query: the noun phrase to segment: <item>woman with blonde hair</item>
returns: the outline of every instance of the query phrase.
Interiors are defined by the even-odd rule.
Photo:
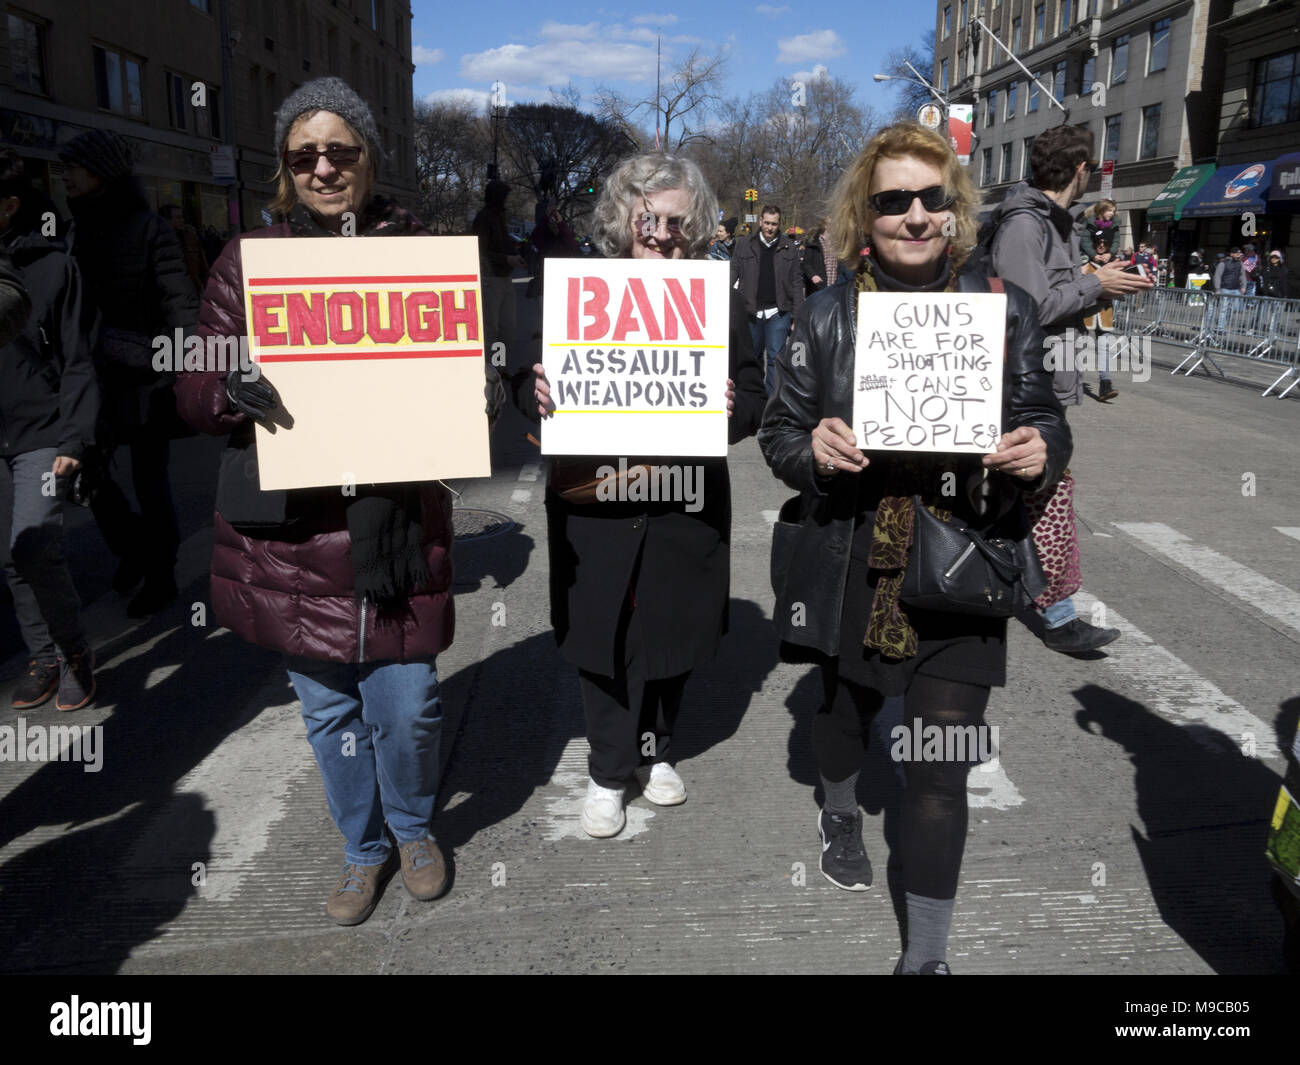
[[[976,241],[976,192],[945,139],[912,122],[880,131],[844,174],[833,193],[829,221],[844,268],[857,267],[851,283],[813,294],[797,316],[758,440],[772,471],[801,494],[784,507],[774,547],[775,618],[786,659],[820,664],[825,700],[813,723],[813,744],[825,796],[818,820],[823,875],[845,890],[865,890],[872,882],[855,790],[871,719],[889,695],[906,697],[905,721],[923,728],[981,730],[991,688],[1006,684],[1006,619],[912,607],[899,595],[918,522],[916,500],[937,519],[960,521],[990,537],[1024,539],[1029,532],[1020,495],[1058,481],[1070,454],[1070,435],[1043,361],[1043,336],[1031,298],[1014,285],[1006,285],[1005,369],[1001,389],[1001,436],[994,451],[983,455],[861,450],[848,422],[852,415],[858,302],[880,293],[983,293],[991,290],[988,278],[965,268]],[[966,756],[911,761],[904,750],[906,785],[902,800],[900,844],[907,911],[907,942],[896,973],[947,974],[945,952],[967,826]]]
[[[669,760],[675,724],[692,669],[713,659],[727,626],[729,591],[730,483],[726,459],[677,457],[663,461],[703,471],[697,499],[645,502],[576,499],[553,477],[546,495],[550,557],[551,615],[561,655],[578,669],[590,748],[588,790],[580,820],[585,831],[595,838],[616,836],[625,825],[624,788],[635,777],[645,798],[662,807],[684,803],[687,789]],[[595,210],[593,228],[600,252],[607,257],[646,260],[704,258],[715,230],[716,198],[696,165],[686,158],[647,152],[622,161],[607,180]],[[741,296],[731,290],[727,404],[730,444],[752,435],[759,426],[765,395]],[[601,466],[620,467],[619,457],[589,459],[566,468],[569,482],[589,480]],[[548,417],[556,410],[543,366],[539,362],[534,395],[538,415]]]

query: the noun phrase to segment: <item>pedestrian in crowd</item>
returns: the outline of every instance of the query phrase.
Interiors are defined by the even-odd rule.
[[[81,621],[81,603],[63,555],[63,501],[94,437],[99,398],[92,357],[91,331],[95,315],[83,309],[81,280],[74,258],[55,247],[41,232],[43,200],[27,180],[21,158],[11,148],[0,148],[0,241],[20,280],[31,309],[22,328],[0,345],[0,551],[21,634],[30,656],[26,673],[13,690],[12,705],[18,711],[40,706],[53,695],[57,709],[71,712],[89,704],[95,696],[94,657]]]
[[[730,261],[735,243],[734,234],[738,219],[733,217],[719,222],[715,230],[714,235],[708,246],[708,258],[717,260]]]
[[[1093,334],[1094,348],[1098,353],[1098,399],[1106,403],[1119,395],[1110,378],[1110,343],[1102,341],[1102,335],[1112,332],[1114,323],[1114,310],[1112,301],[1102,298],[1097,302],[1093,314],[1084,317],[1084,327]],[[1095,240],[1093,254],[1083,269],[1085,274],[1092,274],[1114,260],[1107,237],[1100,237]]]
[[[861,451],[850,427],[855,373],[854,327],[860,293],[988,293],[988,277],[964,267],[976,243],[978,194],[944,137],[913,123],[901,123],[877,134],[842,176],[832,196],[830,218],[841,258],[852,263],[867,243],[852,283],[815,294],[796,316],[792,339],[808,353],[804,360],[784,357],[758,439],[765,458],[781,481],[798,490],[801,523],[788,555],[773,559],[773,570],[785,569],[774,612],[787,660],[800,651],[821,666],[824,701],[813,723],[813,745],[825,797],[818,821],[822,843],[821,870],[837,887],[863,891],[873,882],[855,789],[873,717],[889,695],[905,697],[905,717],[926,729],[980,729],[992,687],[1006,684],[1006,620],[912,608],[898,598],[912,544],[916,499],[944,521],[951,515],[992,536],[1024,537],[1029,529],[1020,494],[1053,485],[1071,455],[1070,435],[1042,358],[1043,340],[1032,297],[1007,283],[1006,368],[1002,392],[1002,435],[995,453],[982,456]],[[946,947],[967,828],[966,759],[906,761],[900,843],[908,938],[895,973],[947,974]],[[943,489],[946,482],[960,486],[955,496]]]
[[[1111,245],[1119,234],[1115,220],[1117,205],[1112,199],[1101,199],[1084,211],[1082,229],[1080,233],[1080,246],[1082,254],[1090,261],[1094,259],[1097,240],[1105,239]]]
[[[1141,265],[1146,272],[1146,276],[1154,280],[1158,269],[1158,259],[1146,242],[1141,242],[1137,251],[1130,261],[1130,265]]]
[[[1256,295],[1258,291],[1258,285],[1261,278],[1263,265],[1257,252],[1256,246],[1252,243],[1248,243],[1243,247],[1242,266],[1245,276],[1245,287],[1244,294],[1250,296]]]
[[[565,487],[593,482],[600,466],[619,467],[621,459],[590,458],[555,469],[546,496],[550,558],[551,616],[561,656],[578,668],[590,750],[588,790],[580,820],[585,831],[595,838],[616,836],[625,825],[625,785],[635,776],[645,798],[658,805],[676,805],[686,800],[685,783],[669,761],[676,721],[692,670],[714,658],[727,625],[729,592],[730,480],[725,458],[677,458],[670,461],[696,477],[696,500],[637,502],[579,495]],[[704,257],[715,228],[716,199],[696,165],[684,157],[647,152],[620,162],[602,190],[594,215],[595,237],[606,256],[649,261]],[[740,295],[732,292],[727,403],[731,444],[756,432],[765,398]],[[542,364],[536,364],[534,396],[538,416],[548,417],[556,409]],[[651,474],[671,467],[654,464]]]
[[[1068,356],[1054,373],[1053,386],[1058,399],[1065,408],[1082,402],[1083,373],[1074,366],[1072,337],[1083,331],[1083,317],[1102,297],[1120,297],[1153,287],[1152,280],[1125,272],[1126,263],[1112,261],[1089,275],[1080,272],[1080,246],[1069,209],[1084,193],[1097,164],[1092,155],[1094,144],[1092,132],[1073,126],[1057,126],[1035,137],[1030,160],[1030,180],[1013,186],[994,213],[995,234],[991,245],[994,273],[1030,293],[1046,336],[1060,338]],[[1049,648],[1068,654],[1094,651],[1118,638],[1119,629],[1092,626],[1078,617],[1071,595],[1080,585],[1073,503],[1073,481],[1067,470],[1059,482],[1048,486],[1046,495],[1029,501],[1036,518],[1035,541],[1050,577],[1048,590],[1038,601],[1045,627],[1044,642]]]
[[[354,496],[332,489],[259,492],[253,422],[268,420],[281,406],[271,380],[235,370],[183,374],[177,386],[182,415],[201,432],[229,435],[235,461],[223,461],[214,522],[211,599],[215,620],[248,641],[281,652],[298,699],[334,821],[345,841],[345,866],[325,906],[328,918],[341,925],[358,925],[372,913],[383,883],[399,860],[406,889],[416,899],[431,900],[446,888],[446,862],[431,832],[438,781],[441,708],[435,656],[450,645],[453,633],[451,501],[441,482],[357,486]],[[372,111],[351,87],[336,77],[306,82],[287,97],[275,115],[276,192],[269,208],[279,221],[246,237],[332,239],[342,235],[346,215],[355,220],[355,239],[430,234],[418,218],[374,190],[382,151]],[[201,336],[240,337],[246,333],[240,240],[229,242],[211,271],[198,325]]]
[[[119,559],[112,587],[124,597],[140,586],[126,609],[131,617],[142,617],[158,611],[177,596],[174,574],[180,535],[168,475],[170,440],[180,432],[173,388],[175,373],[154,369],[155,336],[173,337],[176,328],[191,334],[197,317],[198,293],[186,272],[182,249],[172,227],[151,210],[133,168],[130,148],[117,133],[96,129],[80,134],[59,151],[73,221],[68,245],[77,262],[85,288],[84,301],[100,314],[102,323],[95,352],[102,402],[95,446],[84,457],[93,514],[110,551]],[[129,447],[133,489],[141,509],[137,515],[113,478],[110,466],[119,444]]]
[[[495,179],[488,182],[485,191],[485,206],[475,215],[470,231],[478,238],[485,351],[490,354],[498,343],[503,344],[507,360],[515,342],[516,322],[514,290],[512,276],[515,269],[526,264],[508,230],[504,209],[510,188],[505,182]]]
[[[1216,328],[1219,333],[1224,333],[1228,330],[1232,313],[1241,306],[1241,301],[1229,297],[1246,294],[1247,285],[1246,273],[1243,263],[1243,253],[1242,248],[1234,246],[1230,250],[1227,258],[1222,258],[1216,265],[1213,281],[1214,291],[1222,297],[1219,301]]]
[[[1267,263],[1262,270],[1261,287],[1261,294],[1267,297],[1288,299],[1288,280],[1282,252],[1276,248],[1268,252]]]
[[[195,227],[186,222],[183,210],[179,205],[171,204],[161,207],[160,215],[170,224],[175,232],[182,249],[186,271],[197,291],[201,293],[205,284],[209,269],[209,261],[204,252],[202,242]]]
[[[576,257],[581,254],[578,244],[568,224],[563,218],[557,206],[548,204],[542,220],[533,230],[530,239],[534,269],[533,279],[528,288],[526,296],[540,298],[543,293],[545,260],[554,257]]]
[[[826,229],[824,224],[814,229],[809,236],[803,248],[802,267],[806,296],[828,286],[825,254],[821,242]]]
[[[800,307],[804,298],[804,285],[798,249],[794,241],[780,233],[781,209],[768,204],[760,211],[759,231],[747,239],[737,241],[731,259],[731,274],[734,286],[740,290],[745,302],[755,356],[765,368],[764,379],[768,395],[773,391],[775,367],[789,331],[792,313]]]

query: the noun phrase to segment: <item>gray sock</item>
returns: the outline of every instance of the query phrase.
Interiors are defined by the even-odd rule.
[[[832,782],[823,776],[821,778],[825,794],[824,810],[830,813],[845,815],[856,815],[859,809],[856,797],[856,785],[859,773],[855,771],[851,776],[840,782]]]
[[[903,958],[902,972],[906,974],[916,974],[925,962],[946,960],[946,947],[955,899],[933,899],[909,893],[905,894],[908,922],[908,946]]]

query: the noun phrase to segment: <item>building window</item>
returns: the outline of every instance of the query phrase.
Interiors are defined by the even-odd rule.
[[[1018,53],[1021,47],[1021,19],[1018,17],[1013,19],[1012,24],[1012,51]]]
[[[371,0],[371,22],[372,30],[379,32],[380,8],[380,0]]]
[[[190,125],[190,95],[188,79],[169,71],[165,73],[170,124],[176,129],[187,130]]]
[[[1159,131],[1162,105],[1158,103],[1153,105],[1147,106],[1142,109],[1142,134],[1139,155],[1140,159],[1155,158],[1159,153]]]
[[[101,46],[93,46],[93,54],[97,104],[102,109],[138,118],[143,118],[142,69],[142,60]]]
[[[1053,95],[1058,101],[1063,103],[1065,96],[1067,67],[1068,65],[1067,60],[1063,59],[1056,64],[1054,69],[1053,80]]]
[[[1022,173],[1021,175],[1022,179],[1028,179],[1030,176],[1031,152],[1034,138],[1030,137],[1024,139],[1023,144]]]
[[[1035,20],[1034,29],[1034,45],[1036,46],[1042,43],[1044,39],[1045,29],[1045,4],[1038,4],[1034,10],[1034,16]]]
[[[967,8],[968,0],[960,0],[959,23],[964,26],[967,22],[968,6]]]
[[[1122,115],[1107,116],[1106,125],[1104,159],[1119,161],[1122,120]]]
[[[8,30],[10,46],[10,60],[14,87],[34,93],[47,94],[45,56],[45,26],[20,16],[9,14],[8,19]]]
[[[1149,63],[1148,72],[1152,73],[1166,69],[1168,64],[1171,26],[1171,19],[1165,18],[1154,23],[1151,28],[1151,36],[1149,52]]]
[[[1112,44],[1111,85],[1123,84],[1127,80],[1128,66],[1128,58],[1130,35],[1125,34],[1117,37]]]
[[[947,39],[950,35],[951,10],[951,6],[945,6],[943,13],[942,32],[941,39]]]
[[[1004,143],[1002,146],[1000,181],[1004,183],[1011,181],[1013,156],[1013,143]]]
[[[1293,50],[1257,61],[1255,69],[1252,115],[1254,126],[1264,126],[1300,121],[1300,50]]]
[[[1079,95],[1086,96],[1092,93],[1096,77],[1097,56],[1088,54],[1081,67]]]
[[[993,164],[992,160],[993,152],[992,148],[984,148],[982,154],[982,179],[981,184],[985,186],[989,185],[992,180],[992,168]]]
[[[190,0],[190,5],[205,13],[210,13],[209,0]]]
[[[998,90],[994,89],[989,91],[986,101],[986,114],[985,127],[992,127],[996,122],[998,98]]]
[[[1011,82],[1007,88],[1006,109],[1006,119],[1009,121],[1016,117],[1017,109],[1017,102],[1018,82]]]
[[[1039,75],[1036,73],[1033,79],[1029,80],[1028,87],[1027,113],[1033,113],[1037,111],[1039,106]]]
[[[1059,26],[1058,33],[1063,34],[1069,30],[1071,23],[1071,0],[1061,0]]]
[[[940,83],[939,87],[941,91],[946,91],[948,87],[948,61],[946,58],[941,60],[940,75]]]

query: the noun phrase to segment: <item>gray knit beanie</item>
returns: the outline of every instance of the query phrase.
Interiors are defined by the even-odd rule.
[[[121,136],[109,130],[93,129],[78,135],[58,150],[59,158],[66,163],[79,165],[102,180],[111,181],[131,175],[133,168],[132,153],[129,145]]]
[[[324,110],[342,117],[365,141],[368,152],[375,161],[386,157],[380,142],[379,133],[371,110],[365,102],[349,85],[339,78],[331,76],[317,79],[304,84],[294,91],[283,102],[275,115],[275,148],[278,156],[283,153],[288,132],[296,119],[306,113]]]

